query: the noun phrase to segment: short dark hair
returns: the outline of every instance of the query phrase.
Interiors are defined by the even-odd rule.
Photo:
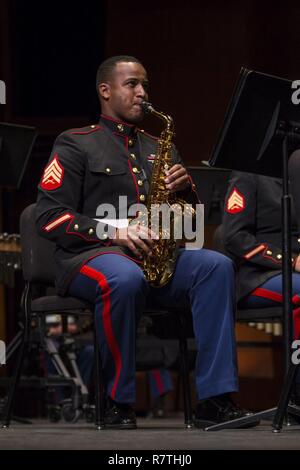
[[[114,56],[107,59],[103,62],[100,65],[97,71],[96,80],[96,85],[97,93],[99,93],[98,90],[99,84],[108,81],[111,77],[114,69],[117,63],[122,62],[132,62],[137,63],[142,65],[140,61],[136,58],[132,56],[124,55],[117,55],[119,56]]]

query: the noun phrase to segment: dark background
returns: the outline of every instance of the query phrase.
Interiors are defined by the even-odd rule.
[[[148,70],[150,81],[150,99],[156,107],[173,115],[176,133],[175,142],[187,165],[200,166],[203,160],[208,160],[222,124],[225,112],[242,66],[291,79],[300,79],[300,5],[293,1],[245,0],[212,1],[180,0],[151,1],[91,0],[84,3],[65,1],[40,2],[33,0],[0,0],[0,79],[5,80],[7,88],[7,105],[0,105],[0,120],[36,126],[39,134],[20,189],[16,191],[3,191],[3,213],[0,219],[0,231],[18,232],[19,216],[24,206],[35,200],[37,186],[43,167],[48,159],[54,139],[63,130],[95,123],[99,118],[99,106],[95,86],[96,71],[100,62],[111,55],[128,54],[138,57]],[[159,124],[148,117],[144,128],[153,133],[159,133]],[[205,195],[211,192],[204,188]]]
[[[185,0],[146,1],[94,0],[82,3],[56,1],[48,2],[13,0],[0,0],[0,79],[5,80],[7,85],[7,104],[0,108],[0,118],[7,122],[15,122],[37,126],[40,133],[33,156],[39,153],[37,174],[47,159],[54,137],[63,129],[89,124],[98,120],[99,110],[95,86],[95,76],[98,64],[109,55],[124,54],[136,55],[148,69],[150,80],[150,98],[157,108],[166,111],[174,117],[176,129],[176,143],[187,164],[196,166],[208,159],[223,119],[225,111],[241,66],[296,80],[300,77],[300,7],[297,2],[285,1],[230,0],[226,2],[217,0],[207,1]],[[37,183],[36,176],[30,171],[33,195]],[[146,127],[157,131],[151,122]]]
[[[208,159],[224,117],[225,111],[242,66],[291,79],[300,79],[300,3],[291,1],[249,0],[208,1],[192,0],[154,0],[150,1],[92,0],[78,3],[69,1],[0,0],[0,79],[5,80],[7,87],[7,105],[0,105],[0,121],[32,125],[38,128],[39,134],[21,186],[18,191],[3,189],[0,201],[0,231],[18,232],[19,216],[24,207],[35,200],[37,186],[43,167],[48,159],[53,142],[58,133],[70,127],[78,127],[98,122],[99,110],[95,86],[96,69],[102,60],[112,55],[127,54],[137,56],[144,64],[150,76],[150,99],[156,107],[172,115],[175,122],[177,147],[188,165],[199,166],[202,160]],[[9,337],[13,327],[14,306],[11,300],[7,305],[7,328]],[[150,121],[146,128],[151,132],[158,132]],[[9,296],[18,299],[18,292],[9,291]],[[206,178],[201,183],[206,191]],[[208,240],[211,233],[208,228]]]

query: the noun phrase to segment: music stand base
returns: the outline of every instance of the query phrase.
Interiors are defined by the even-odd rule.
[[[256,413],[252,414],[252,415],[239,418],[210,426],[204,429],[206,431],[215,431],[225,429],[236,429],[241,428],[249,424],[250,425],[262,419],[272,418],[275,414],[277,407],[276,407]]]
[[[208,431],[216,431],[226,429],[237,429],[247,427],[248,424],[250,428],[252,424],[263,419],[269,419],[274,418],[279,408],[275,407],[270,409],[255,413],[250,416],[246,416],[207,427],[203,430]],[[300,407],[293,405],[289,405],[287,409],[288,415],[300,417]],[[282,424],[278,425],[274,425],[274,423],[272,423],[273,428],[273,432],[279,433],[282,428]]]

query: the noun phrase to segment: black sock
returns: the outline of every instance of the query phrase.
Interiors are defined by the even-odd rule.
[[[199,403],[202,404],[210,400],[215,400],[221,403],[227,403],[231,398],[231,394],[229,393],[224,393],[219,395],[210,397],[205,399],[199,400],[198,404]]]
[[[118,402],[114,400],[110,397],[106,397],[108,398],[108,407],[111,408],[114,406],[117,406],[118,408],[125,409],[129,408],[131,405],[128,403],[124,403]]]

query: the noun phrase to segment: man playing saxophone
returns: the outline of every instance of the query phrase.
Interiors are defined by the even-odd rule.
[[[233,403],[229,394],[238,388],[234,331],[234,269],[231,260],[220,254],[205,249],[193,250],[179,249],[171,278],[163,287],[153,287],[146,279],[143,269],[143,259],[154,255],[158,232],[140,223],[125,223],[120,214],[120,200],[126,200],[127,209],[136,204],[146,204],[156,157],[158,140],[137,128],[144,116],[141,102],[148,101],[148,80],[146,70],[136,58],[129,56],[119,56],[108,59],[100,65],[97,75],[97,87],[102,113],[98,124],[64,132],[56,139],[51,156],[40,181],[37,208],[37,225],[40,233],[56,243],[57,287],[59,293],[78,296],[94,303],[105,382],[109,404],[104,421],[109,428],[128,429],[136,427],[136,419],[132,406],[135,400],[135,336],[137,324],[145,306],[147,297],[158,301],[161,306],[191,307],[198,352],[195,375],[199,404],[196,411],[195,424],[200,427],[243,416],[247,413]],[[186,200],[197,201],[195,189],[173,144],[171,150],[172,164],[165,168],[164,182],[166,192]],[[116,220],[103,222],[103,230],[99,230],[98,209],[101,204],[109,204],[116,208]],[[107,223],[114,230],[107,230]]]

